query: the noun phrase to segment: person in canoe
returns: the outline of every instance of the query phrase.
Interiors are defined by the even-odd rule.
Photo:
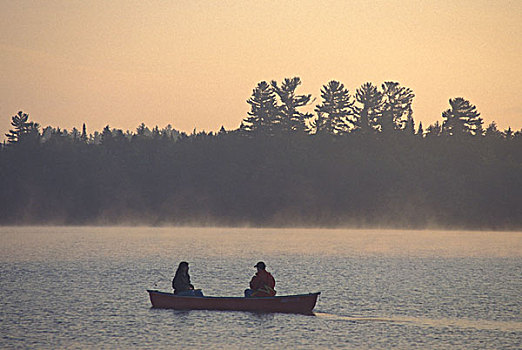
[[[202,290],[198,289],[194,289],[194,286],[190,282],[190,276],[188,273],[189,267],[187,262],[183,261],[179,265],[176,272],[172,282],[172,286],[174,290],[174,295],[185,296],[203,296]]]
[[[276,295],[276,291],[274,290],[275,284],[275,280],[271,273],[266,270],[266,266],[264,262],[260,261],[253,267],[257,267],[257,273],[253,277],[250,282],[250,288],[245,290],[245,297],[270,297]]]

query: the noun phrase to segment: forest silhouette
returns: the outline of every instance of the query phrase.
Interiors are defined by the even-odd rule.
[[[78,225],[116,224],[254,226],[259,227],[354,227],[484,229],[522,229],[522,131],[499,130],[494,122],[485,127],[476,107],[462,97],[450,98],[448,109],[440,113],[442,119],[424,129],[421,123],[416,125],[412,109],[413,91],[395,82],[384,82],[380,87],[366,82],[352,94],[342,83],[334,80],[324,85],[317,102],[311,95],[296,93],[301,81],[297,76],[281,83],[264,81],[257,84],[247,102],[251,109],[237,129],[215,132],[195,131],[189,135],[170,126],[149,128],[143,123],[133,132],[107,127],[89,134],[84,123],[81,129],[64,130],[50,126],[43,128],[22,111],[11,118],[13,127],[0,149],[0,225],[49,224]]]

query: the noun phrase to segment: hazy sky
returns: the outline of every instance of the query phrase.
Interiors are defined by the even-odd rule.
[[[0,133],[7,133],[11,116],[21,109],[43,126],[51,125],[69,129],[86,123],[89,133],[107,126],[133,130],[143,121],[149,126],[172,124],[178,130],[218,130],[222,124],[228,129],[237,128],[249,109],[246,102],[258,81],[298,76],[304,81],[298,92],[311,94],[319,99],[321,86],[333,79],[343,82],[352,92],[367,80],[379,85],[384,81],[393,80],[415,90],[414,118],[426,126],[441,118],[441,112],[448,107],[448,98],[463,96],[477,106],[487,124],[495,120],[501,128],[522,129],[522,0],[492,0],[374,1],[368,0],[336,1],[302,0],[298,1],[122,0],[44,0],[40,1],[0,0]]]

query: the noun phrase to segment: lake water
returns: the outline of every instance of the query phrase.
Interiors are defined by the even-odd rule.
[[[522,232],[459,232],[435,231],[208,228],[75,227],[4,227],[0,229],[1,299],[0,319],[1,323],[0,348],[96,348],[201,348],[232,349],[242,348],[269,349],[292,348],[419,349],[521,349],[522,342]],[[315,316],[208,311],[181,311],[152,309],[146,289],[171,290],[170,284],[176,265],[183,260],[189,261],[192,283],[207,295],[241,296],[255,270],[252,266],[262,259],[278,281],[276,287],[279,295],[322,291],[315,309]]]

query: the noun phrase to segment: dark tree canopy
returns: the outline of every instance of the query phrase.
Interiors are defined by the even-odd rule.
[[[188,135],[170,126],[149,128],[143,123],[134,131],[125,131],[109,126],[89,134],[85,124],[79,129],[66,130],[49,126],[40,131],[39,125],[29,120],[28,114],[20,112],[11,118],[13,126],[0,150],[0,188],[4,201],[0,201],[0,224],[138,224],[291,226],[502,229],[522,229],[522,131],[502,130],[493,122],[484,130],[477,108],[462,98],[450,99],[450,109],[443,112],[443,120],[424,128],[420,122],[416,132],[412,105],[413,91],[393,82],[384,83],[381,91],[370,83],[363,84],[356,92],[354,101],[342,83],[334,80],[323,86],[319,103],[315,107],[317,118],[303,128],[312,96],[295,93],[301,82],[299,78],[284,79],[282,84],[262,82],[257,85],[248,101],[250,112],[237,130],[226,130],[223,126],[218,133],[199,131]]]

